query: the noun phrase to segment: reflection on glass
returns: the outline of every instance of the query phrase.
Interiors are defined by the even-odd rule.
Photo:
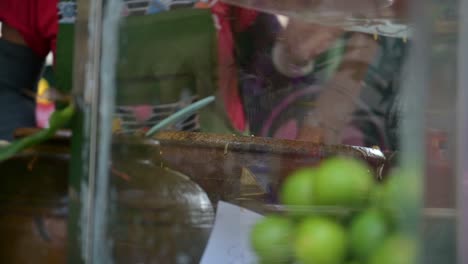
[[[100,115],[111,113],[112,134],[99,130],[101,138],[111,137],[110,158],[98,161],[105,173],[97,175],[97,180],[107,179],[106,205],[101,208],[94,198],[95,220],[106,213],[101,240],[112,261],[117,263],[140,262],[191,263],[235,256],[240,263],[344,263],[355,261],[370,263],[397,263],[399,257],[412,264],[430,257],[423,249],[441,250],[440,260],[453,260],[454,253],[448,249],[453,241],[453,181],[438,176],[452,174],[447,156],[454,151],[443,125],[455,125],[447,118],[456,89],[440,92],[440,82],[449,84],[452,64],[448,62],[433,65],[432,61],[456,56],[451,48],[454,43],[447,32],[411,32],[421,26],[417,23],[410,29],[404,1],[291,1],[146,1],[123,1],[123,17],[114,21],[104,14],[104,56],[101,62],[114,71],[100,72],[105,88],[115,91],[115,109],[109,113],[104,103],[113,97],[100,97]],[[213,96],[216,101],[174,122],[150,137],[145,136],[155,125],[195,102]],[[421,75],[431,64],[435,68],[429,76]],[[426,138],[430,143],[425,156],[421,151]],[[431,37],[435,39],[422,48],[421,39],[429,41]],[[428,169],[425,177],[421,177],[424,163]],[[117,48],[115,55],[109,54],[110,47]],[[443,245],[427,242],[439,239]],[[411,146],[417,146],[413,152],[407,150]],[[433,85],[427,90],[423,83]],[[408,152],[418,156],[408,158]]]

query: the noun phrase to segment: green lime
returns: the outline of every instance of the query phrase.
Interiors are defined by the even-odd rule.
[[[296,209],[300,210],[304,206],[309,206],[313,204],[314,198],[314,180],[317,170],[313,168],[304,168],[298,170],[294,172],[286,178],[281,188],[280,195],[280,199],[281,203],[289,207],[288,208],[293,210]]]
[[[420,180],[416,177],[417,175],[408,172],[404,172],[399,170],[395,170],[389,174],[388,180],[384,183],[384,187],[381,199],[380,206],[386,213],[390,215],[393,220],[399,221],[398,224],[405,226],[409,225],[409,229],[414,228],[414,222],[417,218],[418,211],[419,211],[422,194]]]
[[[412,264],[417,263],[418,253],[417,244],[415,240],[408,236],[400,234],[395,234],[386,239],[376,250],[370,257],[369,264]]]
[[[295,247],[295,256],[298,261],[303,264],[314,264],[318,263],[323,264],[339,264],[343,263],[346,254],[347,244],[346,234],[344,228],[335,221],[322,217],[309,217],[302,221],[299,225],[296,232]]]
[[[350,245],[351,250],[354,256],[362,260],[367,258],[379,245],[383,243],[389,231],[388,228],[385,217],[381,212],[375,209],[368,209],[355,217],[352,221],[350,227],[349,239]]]
[[[291,242],[292,244],[293,238],[294,227],[289,219],[279,216],[267,216],[254,225],[251,231],[251,244],[254,251],[261,260],[262,263],[285,263],[293,256]]]
[[[371,191],[370,196],[370,202],[371,206],[379,208],[382,208],[385,192],[385,185],[383,184],[376,184]]]
[[[314,182],[315,184],[315,197],[318,204],[322,205],[360,207],[364,205],[369,200],[370,192],[374,184],[374,180],[368,167],[362,162],[352,159],[340,157],[336,157],[324,161],[319,170]]]

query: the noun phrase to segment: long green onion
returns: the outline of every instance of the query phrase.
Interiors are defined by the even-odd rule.
[[[49,127],[39,132],[27,137],[17,140],[13,141],[12,143],[0,148],[0,162],[10,158],[21,151],[27,148],[31,147],[44,141],[54,136],[55,132],[59,129],[63,127],[69,122],[73,115],[74,111],[74,106],[75,105],[71,104],[64,109],[55,111],[51,116],[49,122]]]
[[[191,115],[200,109],[206,106],[215,100],[215,96],[209,96],[190,105],[186,107],[185,107],[166,118],[151,128],[146,134],[147,137],[150,137],[160,130],[178,121]]]

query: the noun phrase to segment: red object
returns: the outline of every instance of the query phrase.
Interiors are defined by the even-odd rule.
[[[28,46],[40,57],[45,58],[50,51],[53,51],[55,56],[56,43],[56,39],[58,31],[58,10],[57,8],[58,0],[0,0],[0,21],[17,30],[23,37]]]
[[[40,128],[45,128],[49,127],[49,121],[50,117],[55,110],[55,104],[53,103],[43,104],[45,103],[37,103],[36,108],[36,125]]]
[[[136,120],[141,123],[146,121],[150,119],[153,113],[153,107],[150,105],[141,105],[137,106],[134,106],[132,110],[133,110],[133,113]]]
[[[234,52],[235,44],[234,46],[233,32],[240,32],[246,30],[255,20],[257,15],[256,11],[234,7],[218,1],[212,8],[212,12],[216,19],[215,23],[218,30],[218,68],[220,93],[228,115],[235,129],[241,131],[245,130],[246,124],[246,119],[241,99],[239,93],[238,71],[236,65]]]

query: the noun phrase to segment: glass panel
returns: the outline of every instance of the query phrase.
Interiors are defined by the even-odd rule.
[[[458,75],[464,57],[459,38],[457,10],[459,3],[455,1],[416,1],[265,0],[187,1],[140,0],[86,1],[79,2],[83,24],[77,24],[76,52],[86,45],[87,54],[75,56],[75,89],[83,118],[77,121],[83,133],[75,133],[74,163],[80,170],[72,179],[72,205],[76,206],[71,224],[73,261],[104,263],[389,263],[464,263],[457,256],[457,216],[463,191],[455,190],[463,170],[464,153],[460,148],[465,130],[460,96],[465,95],[464,79]]]

